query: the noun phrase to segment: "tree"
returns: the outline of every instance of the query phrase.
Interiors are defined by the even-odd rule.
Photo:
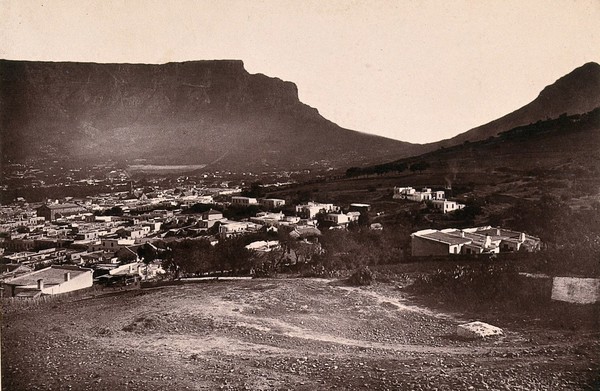
[[[370,224],[370,219],[367,211],[362,211],[358,219],[358,225],[364,227],[369,226]]]
[[[209,241],[204,239],[185,239],[185,240],[171,243],[170,248],[165,253],[165,260],[163,263],[163,267],[173,273],[178,277],[181,272],[188,274],[197,274],[214,270],[212,247]]]
[[[137,254],[142,260],[146,267],[146,277],[148,274],[148,268],[149,264],[153,262],[157,258],[158,254],[157,248],[153,245],[149,243],[145,243],[145,244],[137,248]]]
[[[219,210],[222,211],[219,207],[213,204],[207,204],[197,203],[184,210],[182,213],[189,214],[203,213],[208,211],[211,209]]]
[[[358,176],[362,174],[362,169],[358,167],[351,167],[347,169],[345,175],[348,177]]]
[[[242,195],[247,197],[260,198],[264,197],[266,193],[264,189],[263,184],[260,182],[253,182],[250,186],[250,188],[246,189],[242,192]]]
[[[106,216],[122,216],[124,212],[123,212],[122,208],[118,206],[115,206],[105,211],[104,214]]]
[[[325,219],[326,215],[326,213],[320,212],[318,213],[317,213],[315,217],[317,222],[317,228],[320,230],[326,230],[333,226],[335,224],[331,221],[329,221]]]
[[[424,161],[419,161],[421,162],[411,164],[410,166],[410,170],[413,172],[417,171],[421,172],[425,170],[430,167],[429,163],[428,163]]]
[[[137,256],[135,252],[128,248],[122,248],[116,252],[116,254],[119,264],[126,264],[131,263],[137,261]]]
[[[244,239],[243,237],[233,237],[220,240],[214,248],[215,252],[216,263],[224,268],[227,267],[233,274],[237,274],[241,272],[249,271],[252,267],[250,263],[251,255],[249,251],[245,248]]]
[[[18,226],[16,229],[17,233],[21,233],[22,234],[26,233],[30,233],[30,229],[28,227],[24,226]]]

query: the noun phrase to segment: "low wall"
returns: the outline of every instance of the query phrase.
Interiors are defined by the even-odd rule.
[[[596,278],[585,278],[563,277],[553,277],[552,294],[552,300],[583,304],[587,304],[600,302],[600,279]]]

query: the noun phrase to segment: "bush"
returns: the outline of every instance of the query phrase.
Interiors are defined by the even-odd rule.
[[[489,261],[471,265],[458,265],[451,269],[440,268],[434,272],[418,276],[411,287],[413,291],[444,298],[447,303],[462,306],[470,307],[474,309],[482,306],[489,307],[510,303],[521,305],[519,295],[523,288],[520,283],[517,270],[511,262],[503,262],[497,263]]]
[[[358,269],[349,277],[348,282],[350,285],[357,286],[365,286],[369,285],[373,282],[374,276],[372,271],[366,266]]]

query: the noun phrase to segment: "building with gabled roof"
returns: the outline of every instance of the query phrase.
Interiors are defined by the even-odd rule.
[[[430,229],[418,231],[411,234],[411,247],[413,256],[441,256],[451,254],[491,254],[523,250],[528,251],[536,251],[540,249],[541,242],[539,238],[519,232],[486,226],[485,227],[467,228],[462,230],[450,228],[439,231],[434,229]]]
[[[45,204],[37,208],[37,215],[43,217],[48,221],[53,221],[61,217],[77,214],[81,213],[86,212],[86,209],[76,204],[65,203],[63,204]]]
[[[220,211],[215,210],[211,208],[207,211],[202,213],[202,220],[207,220],[207,221],[224,219],[223,218],[223,213]]]
[[[52,295],[74,291],[87,288],[93,286],[93,271],[90,269],[82,268],[75,266],[54,265],[49,267],[26,274],[3,283],[5,288],[6,296],[11,297],[33,298],[42,295]]]

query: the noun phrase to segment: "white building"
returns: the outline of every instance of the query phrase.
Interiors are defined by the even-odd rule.
[[[250,222],[240,222],[228,220],[224,220],[219,227],[219,232],[222,237],[229,237],[233,235],[246,233],[247,232],[256,232],[260,227],[260,225]]]
[[[275,240],[276,241],[256,241],[249,244],[244,247],[247,249],[253,251],[265,253],[266,252],[270,252],[274,250],[279,249],[280,247],[279,241]]]
[[[466,206],[464,205],[456,202],[443,199],[436,199],[432,200],[433,207],[438,210],[445,214],[446,213],[451,212],[462,209]]]
[[[132,246],[136,243],[134,239],[121,239],[105,238],[98,242],[96,242],[88,246],[88,251],[97,251],[99,250],[115,252],[123,248]]]
[[[360,212],[348,212],[347,214],[341,213],[331,213],[324,216],[324,220],[332,223],[339,226],[346,225],[351,222],[357,221],[360,216]]]
[[[279,208],[285,205],[285,200],[281,199],[270,198],[260,199],[261,206],[262,205],[269,209],[274,209]]]
[[[7,296],[28,298],[37,297],[41,295],[51,295],[69,292],[87,288],[93,286],[93,271],[90,269],[80,268],[76,266],[52,266],[47,268],[32,272],[3,283],[8,291]]]
[[[434,191],[430,188],[423,188],[420,192],[411,187],[394,187],[394,192],[393,199],[405,199],[418,202],[432,200],[441,200],[445,199],[445,191]]]
[[[296,213],[303,218],[312,219],[319,213],[331,213],[339,211],[340,208],[332,204],[312,202],[308,202],[307,204],[299,205],[296,206]]]
[[[523,248],[527,251],[536,251],[540,249],[541,239],[519,232],[486,226],[485,227],[467,228],[462,230],[450,228],[439,231],[434,229],[430,229],[414,232],[411,236],[411,247],[413,256],[442,256],[450,254],[493,254],[503,252],[518,251]]]
[[[259,224],[269,226],[278,226],[285,219],[285,215],[281,212],[277,213],[267,212],[259,212],[255,217],[251,217],[249,221]]]
[[[233,196],[231,200],[231,204],[235,206],[242,206],[257,205],[258,203],[257,199],[255,198],[239,196]]]

